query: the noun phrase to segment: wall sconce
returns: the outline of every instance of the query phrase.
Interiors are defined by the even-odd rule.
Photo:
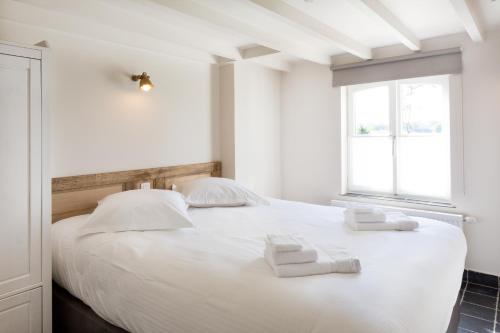
[[[133,81],[139,81],[139,85],[140,89],[144,91],[148,91],[152,89],[154,86],[151,81],[150,78],[150,76],[145,72],[141,73],[143,74],[137,75],[133,75],[132,78]]]

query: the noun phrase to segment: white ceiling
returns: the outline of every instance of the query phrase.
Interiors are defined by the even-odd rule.
[[[301,59],[328,64],[332,55],[351,53],[369,59],[370,49],[390,45],[405,43],[418,49],[419,40],[473,30],[484,31],[500,29],[500,0],[274,0],[43,0],[0,0],[0,18],[81,35],[96,31],[102,32],[92,37],[159,52],[171,53],[199,61],[254,61],[285,71],[289,63]],[[255,48],[255,52],[248,53],[259,55],[243,59],[242,49]],[[261,55],[261,50],[270,48],[280,52],[265,52]]]
[[[476,7],[478,10],[479,17],[481,21],[484,25],[487,30],[495,30],[500,28],[500,0],[475,0],[479,3]]]

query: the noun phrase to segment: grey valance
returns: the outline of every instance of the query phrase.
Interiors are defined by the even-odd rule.
[[[456,48],[426,52],[421,52],[403,56],[392,57],[381,59],[369,60],[357,63],[336,66],[332,64],[331,69],[333,73],[333,86],[342,86],[367,83],[410,78],[437,75],[462,73],[462,65],[461,48]]]

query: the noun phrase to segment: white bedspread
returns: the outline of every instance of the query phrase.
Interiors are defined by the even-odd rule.
[[[104,319],[131,332],[260,332],[324,332],[347,333],[356,332],[387,333],[398,332],[445,333],[460,286],[467,244],[461,230],[445,223],[420,218],[421,227],[415,232],[353,232],[344,225],[342,210],[334,207],[273,200],[271,206],[189,209],[196,228],[170,231],[128,232],[95,235],[79,238],[74,235],[86,217],[82,216],[59,222],[53,226],[53,272],[55,281],[82,300]],[[348,252],[361,260],[362,270],[361,274],[334,274],[296,278],[277,278],[263,259],[264,237],[267,233],[291,233],[301,234],[310,242],[332,256]]]

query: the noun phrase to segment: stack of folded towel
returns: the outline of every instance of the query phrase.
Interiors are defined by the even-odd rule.
[[[275,235],[271,234],[266,236],[266,246],[264,256],[266,260],[278,277],[294,277],[323,274],[336,273],[358,273],[361,269],[359,260],[355,258],[333,259],[317,251],[300,236],[287,234],[283,235]]]
[[[419,227],[418,222],[402,213],[398,212],[389,212],[387,213],[377,208],[366,206],[361,206],[357,207],[348,207],[344,212],[345,221],[350,228],[356,231],[385,231],[389,230],[406,231],[410,231]]]

